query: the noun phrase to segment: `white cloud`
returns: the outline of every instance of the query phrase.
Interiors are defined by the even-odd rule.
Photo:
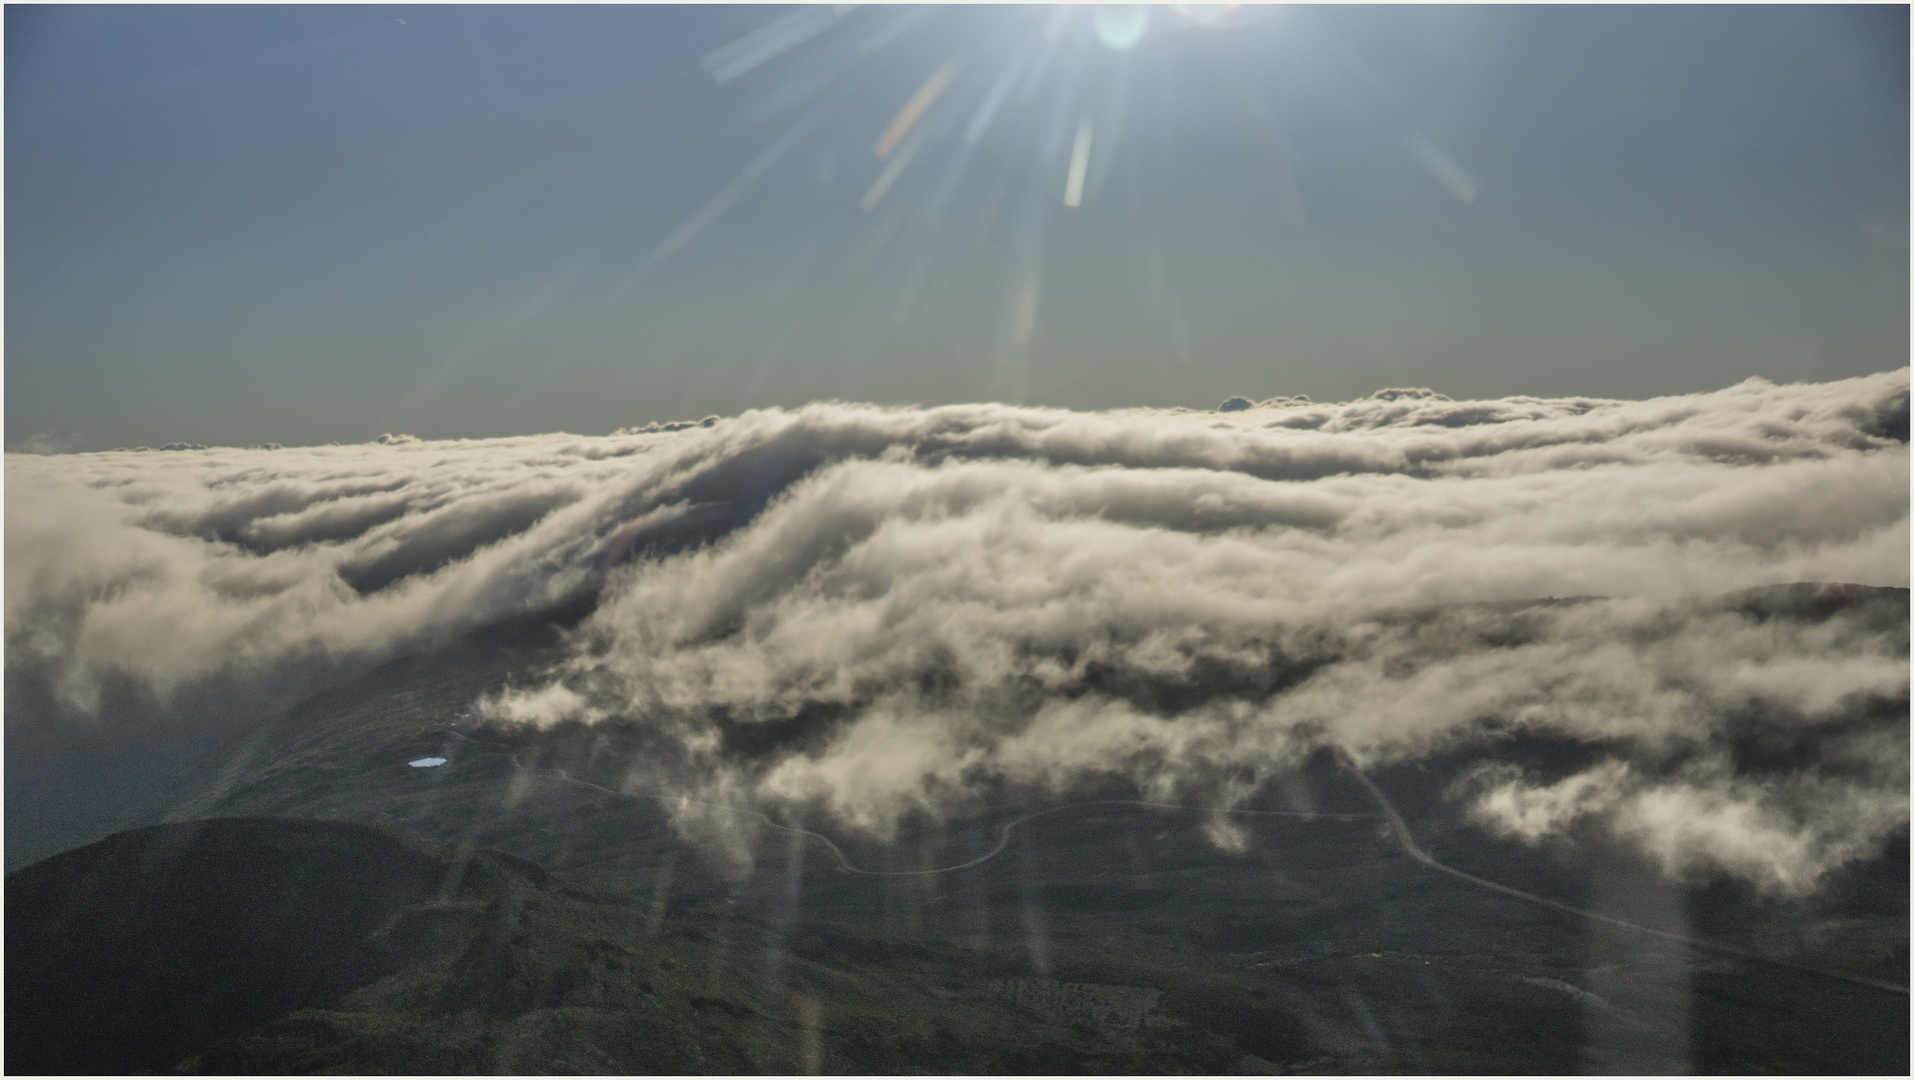
[[[1611,760],[1552,784],[1532,784],[1515,769],[1487,769],[1477,777],[1499,780],[1473,800],[1471,817],[1495,831],[1535,842],[1594,820],[1609,833],[1635,843],[1670,876],[1683,877],[1699,872],[1728,872],[1775,891],[1804,891],[1835,866],[1870,854],[1883,838],[1906,824],[1909,804],[1905,785],[1893,787],[1893,768],[1884,768],[1873,783],[1845,782],[1807,775],[1763,782],[1736,775],[1718,758],[1661,781],[1645,777],[1625,764]],[[1906,777],[1906,742],[1901,743],[1900,777]]]
[[[1594,826],[1635,844],[1673,873],[1730,871],[1777,889],[1799,889],[1906,822],[1908,629],[1873,600],[1825,617],[1769,617],[1720,596],[1797,581],[1908,585],[1906,370],[1824,385],[1743,384],[1712,394],[1634,402],[1518,398],[1475,403],[1400,391],[1338,406],[1286,399],[1228,413],[1137,410],[1093,414],[992,405],[918,409],[829,404],[593,437],[568,436],[248,451],[8,457],[6,622],[9,701],[24,687],[68,719],[173,711],[216,685],[231,709],[258,707],[334,674],[499,621],[593,601],[562,671],[484,704],[499,721],[636,723],[684,747],[684,821],[711,830],[709,791],[817,807],[881,836],[908,810],[960,812],[985,784],[1028,783],[1062,791],[1096,777],[1123,777],[1152,793],[1242,798],[1222,777],[1263,776],[1329,742],[1367,761],[1395,761],[1522,732],[1602,748],[1612,771],[1505,781],[1472,797],[1480,820],[1533,840]],[[1733,759],[1743,742],[1782,743],[1817,732],[1786,785]],[[748,754],[726,743],[724,725],[761,725]]]

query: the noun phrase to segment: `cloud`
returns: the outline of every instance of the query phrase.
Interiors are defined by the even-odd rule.
[[[1564,775],[1482,773],[1456,793],[1484,826],[1539,843],[1599,830],[1679,874],[1730,872],[1777,891],[1801,890],[1906,824],[1908,651],[1905,593],[1746,592],[1801,581],[1906,588],[1908,573],[1907,371],[1826,384],[1777,386],[1756,380],[1710,394],[1638,402],[1525,398],[1460,403],[1420,389],[1332,405],[1285,398],[1223,413],[1152,410],[1087,413],[986,404],[917,410],[832,403],[616,432],[441,443],[394,436],[363,446],[7,458],[8,699],[45,702],[42,719],[98,723],[120,714],[185,718],[215,695],[229,709],[260,708],[372,663],[500,622],[586,608],[563,665],[545,680],[482,703],[497,722],[614,724],[663,746],[638,780],[672,794],[686,830],[712,833],[711,794],[818,812],[882,837],[907,813],[960,814],[1004,783],[1062,792],[1115,777],[1153,794],[1227,803],[1324,745],[1379,764],[1466,751],[1493,763],[1508,740],[1549,738],[1585,748],[1583,768]]]
[[[1810,772],[1766,781],[1735,775],[1728,763],[1718,758],[1691,766],[1673,777],[1648,778],[1630,765],[1611,759],[1551,784],[1532,782],[1516,768],[1488,766],[1471,779],[1491,782],[1470,805],[1470,817],[1497,832],[1534,843],[1592,822],[1614,836],[1636,843],[1671,876],[1682,877],[1698,872],[1729,872],[1776,891],[1805,891],[1830,870],[1847,861],[1871,855],[1882,839],[1906,824],[1909,806],[1905,784],[1896,789],[1891,765],[1862,780],[1831,778]],[[1906,777],[1904,741],[1900,777]]]
[[[6,452],[14,454],[53,455],[65,452],[77,444],[78,439],[71,435],[62,435],[51,433],[38,433],[13,443],[6,448]]]

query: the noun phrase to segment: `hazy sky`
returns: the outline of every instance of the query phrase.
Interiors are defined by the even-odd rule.
[[[1167,8],[379,7],[8,7],[6,11],[6,439],[10,447],[353,442],[390,430],[438,438],[613,427],[827,398],[933,403],[990,399],[1090,408],[1146,404],[1212,407],[1229,394],[1347,399],[1389,385],[1426,385],[1457,397],[1575,394],[1635,397],[1719,387],[1749,377],[1830,379],[1903,366],[1909,350],[1908,12],[1906,8],[1293,8],[1235,12],[1207,26]]]

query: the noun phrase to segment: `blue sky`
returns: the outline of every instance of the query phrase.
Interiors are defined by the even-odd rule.
[[[1230,394],[1350,398],[1387,385],[1428,385],[1456,397],[1581,394],[1631,397],[1709,389],[1747,378],[1828,379],[1903,366],[1908,355],[1908,28],[1906,8],[1290,8],[1236,11],[1204,23],[1171,9],[664,7],[8,7],[6,17],[6,436],[9,446],[358,441],[388,430],[445,438],[611,427],[824,399],[935,403],[992,399],[1086,408],[1215,404]]]

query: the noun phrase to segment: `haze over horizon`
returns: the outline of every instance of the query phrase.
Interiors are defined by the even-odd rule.
[[[6,438],[9,450],[94,450],[140,445],[358,442],[392,431],[443,439],[596,431],[830,399],[932,405],[984,400],[1083,410],[1140,406],[1210,408],[1231,395],[1352,400],[1384,386],[1426,386],[1458,399],[1651,397],[1719,390],[1751,377],[1818,383],[1902,368],[1908,355],[1908,28],[1906,8],[1293,8],[1184,13],[1167,8],[11,7],[7,10]]]

